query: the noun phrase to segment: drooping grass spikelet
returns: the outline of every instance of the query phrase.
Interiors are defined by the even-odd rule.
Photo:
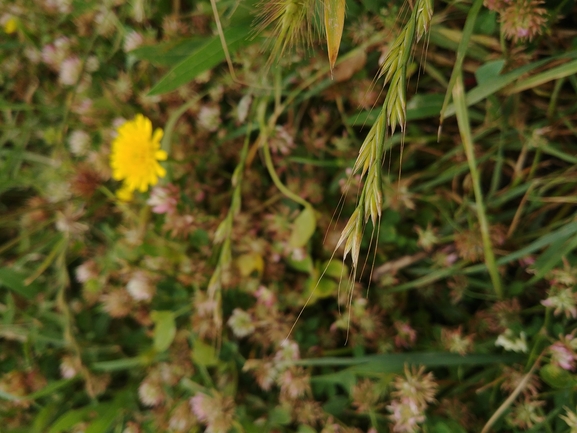
[[[402,132],[405,130],[406,116],[406,68],[404,67],[396,71],[392,79],[384,102],[383,109],[386,112],[387,124],[390,128],[392,134],[394,134],[397,124],[399,124]]]
[[[433,11],[433,5],[431,0],[417,0],[414,8],[408,21],[392,44],[377,77],[384,77],[384,86],[388,85],[386,97],[377,120],[367,135],[361,147],[353,168],[353,175],[359,173],[364,183],[357,207],[353,213],[341,235],[337,247],[344,243],[345,247],[344,259],[351,252],[353,267],[353,276],[357,271],[360,243],[365,227],[370,217],[374,229],[378,226],[382,213],[383,199],[382,168],[386,152],[386,146],[387,128],[393,135],[398,124],[403,134],[405,132],[406,118],[406,104],[407,68],[410,62],[414,44],[421,39],[429,29]]]
[[[288,47],[292,48],[303,45],[308,46],[312,44],[314,29],[313,23],[314,9],[314,0],[269,0],[264,2],[260,5],[259,22],[256,29],[258,33],[263,32],[269,25],[274,25],[273,32],[270,41],[274,40],[270,57],[268,61],[269,64],[276,59],[280,59]]]
[[[416,42],[419,42],[425,33],[426,34],[429,28],[433,13],[433,0],[418,0],[415,5],[416,17]]]
[[[406,67],[409,61],[413,46],[416,20],[416,15],[415,8],[408,22],[393,43],[388,53],[379,72],[378,78],[385,76],[385,79],[383,85],[387,85],[395,72],[402,68]]]

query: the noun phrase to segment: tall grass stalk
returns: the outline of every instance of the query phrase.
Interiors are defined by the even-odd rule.
[[[502,285],[491,243],[488,223],[484,205],[479,172],[477,168],[477,164],[474,152],[473,143],[465,97],[462,77],[459,75],[456,80],[453,89],[453,97],[455,105],[457,119],[462,142],[465,150],[471,176],[475,198],[477,214],[480,226],[483,244],[485,261],[491,278],[494,290],[498,298],[503,298]]]

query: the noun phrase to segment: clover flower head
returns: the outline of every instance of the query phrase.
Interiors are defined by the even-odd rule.
[[[527,347],[526,334],[523,332],[520,333],[519,337],[516,337],[514,333],[511,329],[507,329],[503,334],[499,335],[494,345],[503,347],[506,351],[510,351],[526,353],[528,349]]]
[[[143,44],[144,40],[143,36],[139,33],[133,30],[126,34],[123,44],[123,48],[125,52],[129,52],[134,50],[139,47]]]
[[[139,399],[143,405],[151,407],[157,406],[161,404],[165,399],[165,395],[158,378],[153,376],[149,376],[141,383],[138,389],[138,393]]]
[[[152,212],[159,214],[175,214],[178,202],[178,196],[179,192],[178,187],[172,184],[164,186],[155,186],[151,192],[150,197],[147,201],[147,204],[152,207]]]
[[[541,304],[550,308],[554,308],[554,315],[565,314],[567,318],[577,318],[577,294],[570,288],[554,288],[551,291],[548,298],[542,301]]]
[[[240,338],[245,337],[253,333],[255,329],[251,315],[245,311],[241,310],[240,308],[235,308],[233,313],[227,322],[230,327],[235,335]]]
[[[150,279],[145,272],[139,270],[134,272],[131,278],[127,284],[126,289],[133,299],[137,301],[150,301],[155,293],[155,288]]]
[[[566,415],[562,415],[558,418],[561,418],[570,428],[570,433],[577,433],[577,413],[570,410],[568,407],[564,406],[564,408],[566,411]]]
[[[70,148],[71,153],[77,156],[85,156],[88,152],[90,145],[90,137],[88,133],[84,131],[80,130],[74,130],[70,135],[68,139],[68,143]]]
[[[73,56],[66,59],[60,64],[59,77],[59,82],[64,85],[72,86],[76,84],[79,78],[82,71],[82,62],[77,56]]]

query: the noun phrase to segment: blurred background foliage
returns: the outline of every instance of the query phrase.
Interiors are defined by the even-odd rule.
[[[577,8],[574,1],[500,0],[443,2],[357,1],[328,3],[299,1],[105,0],[0,0],[0,260],[0,430],[10,432],[368,432],[577,431],[576,373],[577,192]],[[166,174],[151,188],[124,202],[109,163],[119,126],[141,113],[162,131]]]

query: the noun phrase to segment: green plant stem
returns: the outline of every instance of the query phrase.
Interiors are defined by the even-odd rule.
[[[267,140],[264,140],[262,144],[263,151],[265,162],[266,167],[271,178],[273,182],[278,189],[283,194],[288,198],[306,207],[312,207],[306,200],[294,193],[284,185],[278,176],[275,169],[273,164],[269,146]]]
[[[484,206],[479,173],[473,147],[473,143],[472,139],[465,98],[462,76],[460,74],[455,83],[453,90],[453,98],[456,109],[456,115],[460,133],[467,159],[472,180],[476,204],[476,209],[482,236],[485,260],[493,285],[496,294],[501,300],[503,297],[502,286],[491,243],[489,231],[489,227]]]

